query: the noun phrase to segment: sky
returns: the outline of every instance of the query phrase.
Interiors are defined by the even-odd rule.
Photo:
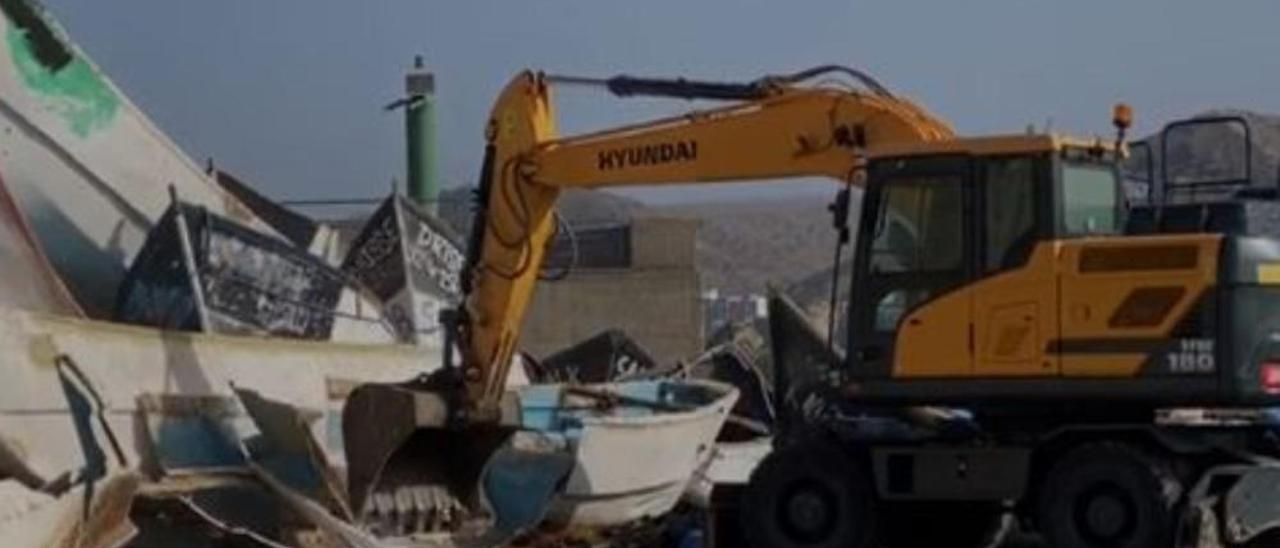
[[[1084,135],[1110,135],[1110,105],[1122,100],[1136,107],[1138,133],[1154,130],[1168,120],[1226,106],[1280,113],[1280,3],[1273,0],[1071,0],[648,0],[218,0],[44,0],[70,34],[152,120],[198,161],[208,157],[277,199],[366,198],[384,195],[404,170],[403,120],[381,108],[401,95],[405,70],[418,53],[436,75],[442,178],[448,186],[474,183],[483,146],[482,130],[493,98],[513,75],[525,68],[585,76],[629,74],[743,81],[832,62],[866,70],[896,93],[912,98],[965,134],[1023,132],[1029,124]],[[563,133],[575,133],[692,109],[684,101],[611,98],[597,91],[574,89],[557,95]],[[757,185],[722,188],[641,190],[630,195],[653,202],[766,198],[804,190]]]

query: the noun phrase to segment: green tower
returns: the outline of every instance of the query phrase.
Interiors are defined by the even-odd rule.
[[[407,189],[409,198],[430,213],[436,214],[439,195],[438,166],[434,96],[434,75],[425,70],[422,56],[416,56],[413,67],[407,74],[405,79],[407,99],[405,107],[407,158]]]

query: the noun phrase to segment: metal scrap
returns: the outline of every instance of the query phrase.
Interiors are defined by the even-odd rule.
[[[183,474],[195,470],[207,473],[212,470],[224,470],[241,467],[245,464],[231,421],[241,414],[234,399],[223,396],[214,396],[142,393],[136,399],[137,407],[147,428],[149,451],[144,455],[148,467],[161,474]]]
[[[235,393],[261,434],[246,442],[246,448],[256,466],[266,468],[292,480],[295,487],[311,494],[346,520],[354,520],[354,514],[347,502],[341,481],[334,471],[320,446],[311,435],[309,424],[319,416],[319,412],[308,412],[291,405],[265,398],[256,391],[234,387]]]

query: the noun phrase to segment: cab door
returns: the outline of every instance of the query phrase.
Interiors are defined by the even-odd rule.
[[[984,158],[976,162],[976,193],[978,197],[978,250],[979,278],[972,286],[974,302],[974,377],[1036,377],[1057,375],[1061,369],[1057,355],[1049,352],[1047,342],[1056,337],[1058,329],[1056,247],[1052,242],[1052,210],[1049,204],[1052,190],[1051,162],[1044,154]]]
[[[970,340],[971,294],[957,290],[972,279],[972,206],[969,156],[951,155],[877,160],[870,167],[868,192],[864,201],[855,271],[850,341],[855,375],[865,378],[946,377],[967,376],[973,367]]]

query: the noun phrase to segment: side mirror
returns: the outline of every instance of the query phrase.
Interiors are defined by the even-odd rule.
[[[848,185],[838,192],[834,199],[827,207],[832,216],[832,226],[839,234],[839,241],[841,244],[849,242],[849,224],[848,220],[851,198],[851,191]]]

